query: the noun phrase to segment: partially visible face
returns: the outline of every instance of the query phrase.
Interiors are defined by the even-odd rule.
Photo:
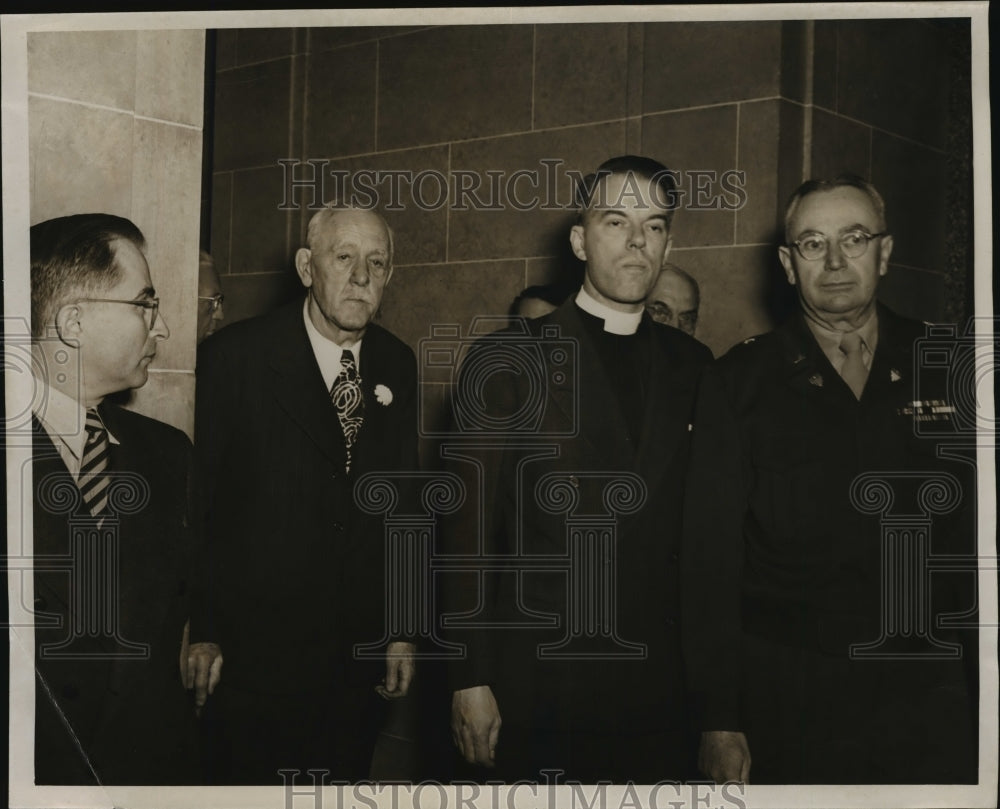
[[[698,309],[693,287],[685,278],[669,270],[664,270],[659,276],[646,300],[645,306],[652,319],[657,322],[677,328],[693,336],[696,328],[698,313]]]
[[[839,238],[851,230],[861,230],[869,234],[879,233],[882,228],[872,201],[862,190],[847,185],[830,190],[814,192],[801,199],[789,222],[789,241],[796,241],[810,235],[816,235],[828,241],[826,257],[810,261],[803,258],[795,247],[779,247],[779,256],[789,282],[796,286],[801,303],[806,313],[824,322],[831,323],[848,321],[863,322],[875,305],[875,295],[879,278],[886,274],[893,243],[890,235],[871,240],[865,253],[857,258],[847,258],[840,249]]]
[[[118,391],[141,387],[147,380],[149,366],[156,353],[158,341],[169,336],[167,325],[159,313],[150,328],[149,323],[150,313],[141,307],[119,303],[82,301],[79,305],[81,311],[79,336],[86,399],[98,399]],[[146,259],[137,246],[128,240],[120,239],[112,243],[122,279],[111,288],[92,295],[96,297],[126,301],[149,299],[155,296]]]
[[[202,261],[199,266],[197,341],[199,343],[217,330],[224,320],[224,313],[222,303],[215,309],[210,299],[222,294],[220,281],[213,262]]]
[[[370,211],[346,210],[338,212],[329,220],[312,250],[303,247],[296,256],[296,265],[302,283],[310,290],[309,310],[312,321],[324,335],[338,342],[347,337],[358,339],[379,308],[385,287],[391,275],[389,234],[381,218]]]
[[[602,180],[595,193],[595,204],[585,212],[583,224],[572,227],[570,238],[574,254],[586,263],[584,289],[597,300],[619,311],[636,312],[640,310],[666,257],[669,247],[668,210],[648,179],[630,173],[612,175]]]

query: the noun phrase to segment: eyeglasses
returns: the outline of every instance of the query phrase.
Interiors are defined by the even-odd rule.
[[[198,300],[210,301],[210,313],[214,314],[224,303],[224,296],[221,292],[212,296],[198,296]]]
[[[837,239],[841,252],[848,258],[859,258],[865,254],[871,240],[887,235],[887,232],[870,234],[862,230],[853,230],[842,234]],[[829,248],[829,239],[817,234],[810,234],[785,246],[790,247],[794,246],[802,258],[809,261],[815,261],[823,258],[827,255]]]
[[[141,307],[145,310],[145,316],[147,328],[151,330],[156,322],[158,313],[159,301],[158,297],[135,300],[109,299],[99,298],[86,298],[78,299],[78,302],[95,302],[124,304]]]

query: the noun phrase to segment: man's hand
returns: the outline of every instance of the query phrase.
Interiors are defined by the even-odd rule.
[[[748,783],[751,764],[750,753],[745,735],[741,732],[725,731],[708,731],[701,734],[698,761],[698,767],[704,774],[718,783],[734,781]]]
[[[406,696],[415,671],[415,662],[416,644],[399,641],[388,644],[386,652],[386,674],[384,684],[376,686],[377,693],[385,699],[395,699]]]
[[[455,691],[453,695],[451,725],[454,743],[466,761],[489,767],[494,767],[496,747],[502,722],[497,702],[489,686],[478,686],[471,688]]]
[[[210,642],[201,642],[188,645],[189,625],[186,625],[182,645],[181,673],[185,688],[195,690],[196,714],[200,715],[201,710],[208,698],[214,691],[220,680],[223,661],[220,645]]]

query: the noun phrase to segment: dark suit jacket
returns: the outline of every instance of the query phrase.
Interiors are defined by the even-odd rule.
[[[488,683],[494,690],[505,722],[574,733],[594,730],[636,732],[681,723],[682,689],[679,638],[678,566],[680,513],[694,397],[700,371],[712,357],[703,345],[677,330],[646,320],[650,341],[649,364],[645,370],[646,402],[638,446],[632,440],[617,397],[574,300],[549,315],[526,323],[539,352],[540,373],[484,374],[483,401],[494,424],[509,419],[513,427],[505,436],[477,443],[494,447],[460,450],[477,461],[456,463],[455,470],[465,478],[469,504],[443,526],[449,550],[500,556],[507,569],[486,576],[482,595],[477,577],[454,579],[449,609],[474,609],[481,594],[480,619],[495,626],[453,633],[454,638],[468,643],[469,659],[453,667],[452,684],[455,689]],[[536,570],[517,575],[517,556],[566,556],[568,526],[614,518],[618,549],[602,552],[601,575],[613,574],[616,590],[613,610],[621,640],[646,647],[640,659],[539,658],[537,645],[557,643],[566,635],[570,615],[567,610],[568,570]],[[609,513],[605,485],[618,476],[643,489],[640,508]],[[471,384],[477,369],[490,367],[490,355],[503,363],[502,339],[486,338],[462,365],[463,385]],[[553,484],[575,494],[576,506],[568,511],[543,507],[541,489]],[[555,619],[558,626],[513,627],[533,613]],[[580,639],[576,651],[586,655],[609,650]],[[579,360],[575,371],[556,349],[566,346]],[[541,413],[533,424],[522,420],[528,412]],[[556,326],[559,338],[542,333]]]
[[[324,693],[345,680],[374,685],[384,673],[384,662],[354,663],[351,656],[354,644],[378,642],[385,637],[384,523],[381,516],[364,513],[355,505],[353,486],[367,472],[411,470],[416,468],[416,372],[413,351],[387,331],[371,324],[363,339],[360,362],[365,411],[364,422],[352,451],[351,475],[344,475],[345,451],[341,428],[306,333],[301,299],[269,315],[232,325],[203,343],[199,354],[195,444],[202,482],[200,511],[208,553],[192,625],[192,639],[217,641],[223,648],[226,684],[263,693]],[[392,392],[391,404],[379,404],[373,391],[380,384]]]
[[[111,529],[117,513],[119,637],[132,644],[147,644],[150,652],[145,658],[113,657],[125,650],[114,638],[79,638],[69,650],[100,655],[97,659],[46,659],[40,650],[66,640],[81,612],[74,606],[70,572],[71,524],[82,512],[82,502],[73,507],[77,487],[44,428],[35,421],[33,471],[36,496],[34,503],[35,609],[40,617],[36,629],[36,782],[40,784],[162,784],[195,782],[194,761],[195,722],[193,706],[179,679],[178,660],[183,626],[187,616],[188,580],[193,534],[187,525],[191,464],[191,443],[180,431],[159,422],[106,403],[99,408],[105,424],[120,443],[111,447],[110,466],[114,474],[139,476],[148,486],[148,502],[125,503],[125,513],[116,511],[114,498],[105,525]],[[60,488],[71,495],[65,501],[56,494]]]
[[[917,341],[925,336],[925,326],[878,307],[879,339],[864,394],[859,402],[825,356],[799,313],[780,329],[736,346],[707,372],[699,395],[686,517],[683,580],[685,587],[685,651],[690,680],[703,696],[702,726],[707,730],[742,729],[741,692],[744,681],[741,632],[849,664],[849,645],[878,640],[882,628],[882,515],[864,512],[851,497],[852,482],[861,474],[875,472],[893,479],[892,516],[922,512],[916,492],[924,477],[906,479],[907,472],[953,474],[960,483],[959,501],[949,513],[934,515],[929,524],[932,554],[975,554],[975,475],[972,466],[936,457],[939,442],[914,426],[914,400],[941,400],[960,405],[959,392],[931,367],[917,362]],[[930,598],[934,615],[971,608],[975,601],[968,574],[934,573]],[[930,665],[918,661],[900,669],[927,680]],[[934,628],[934,635],[951,643],[959,640],[954,630]],[[805,701],[837,699],[833,694],[805,694]],[[867,659],[857,665],[871,673],[881,664]],[[908,684],[892,674],[897,691]],[[912,701],[916,713],[926,689]],[[960,671],[941,676],[962,679]],[[962,367],[953,353],[948,361]]]

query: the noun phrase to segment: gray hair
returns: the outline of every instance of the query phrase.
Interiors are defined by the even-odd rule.
[[[306,241],[309,249],[313,250],[319,242],[323,232],[337,214],[346,211],[358,211],[372,213],[380,219],[388,235],[389,250],[388,263],[391,268],[394,252],[394,233],[384,218],[375,209],[361,208],[351,205],[343,205],[333,204],[323,208],[315,213],[308,222]]]
[[[785,209],[784,222],[785,239],[786,243],[791,241],[790,225],[792,217],[803,198],[812,193],[830,191],[842,187],[856,188],[866,194],[872,203],[878,222],[878,229],[883,232],[887,229],[886,208],[884,200],[873,184],[856,175],[850,174],[842,174],[831,180],[823,179],[811,179],[800,185],[793,193],[789,199]]]

